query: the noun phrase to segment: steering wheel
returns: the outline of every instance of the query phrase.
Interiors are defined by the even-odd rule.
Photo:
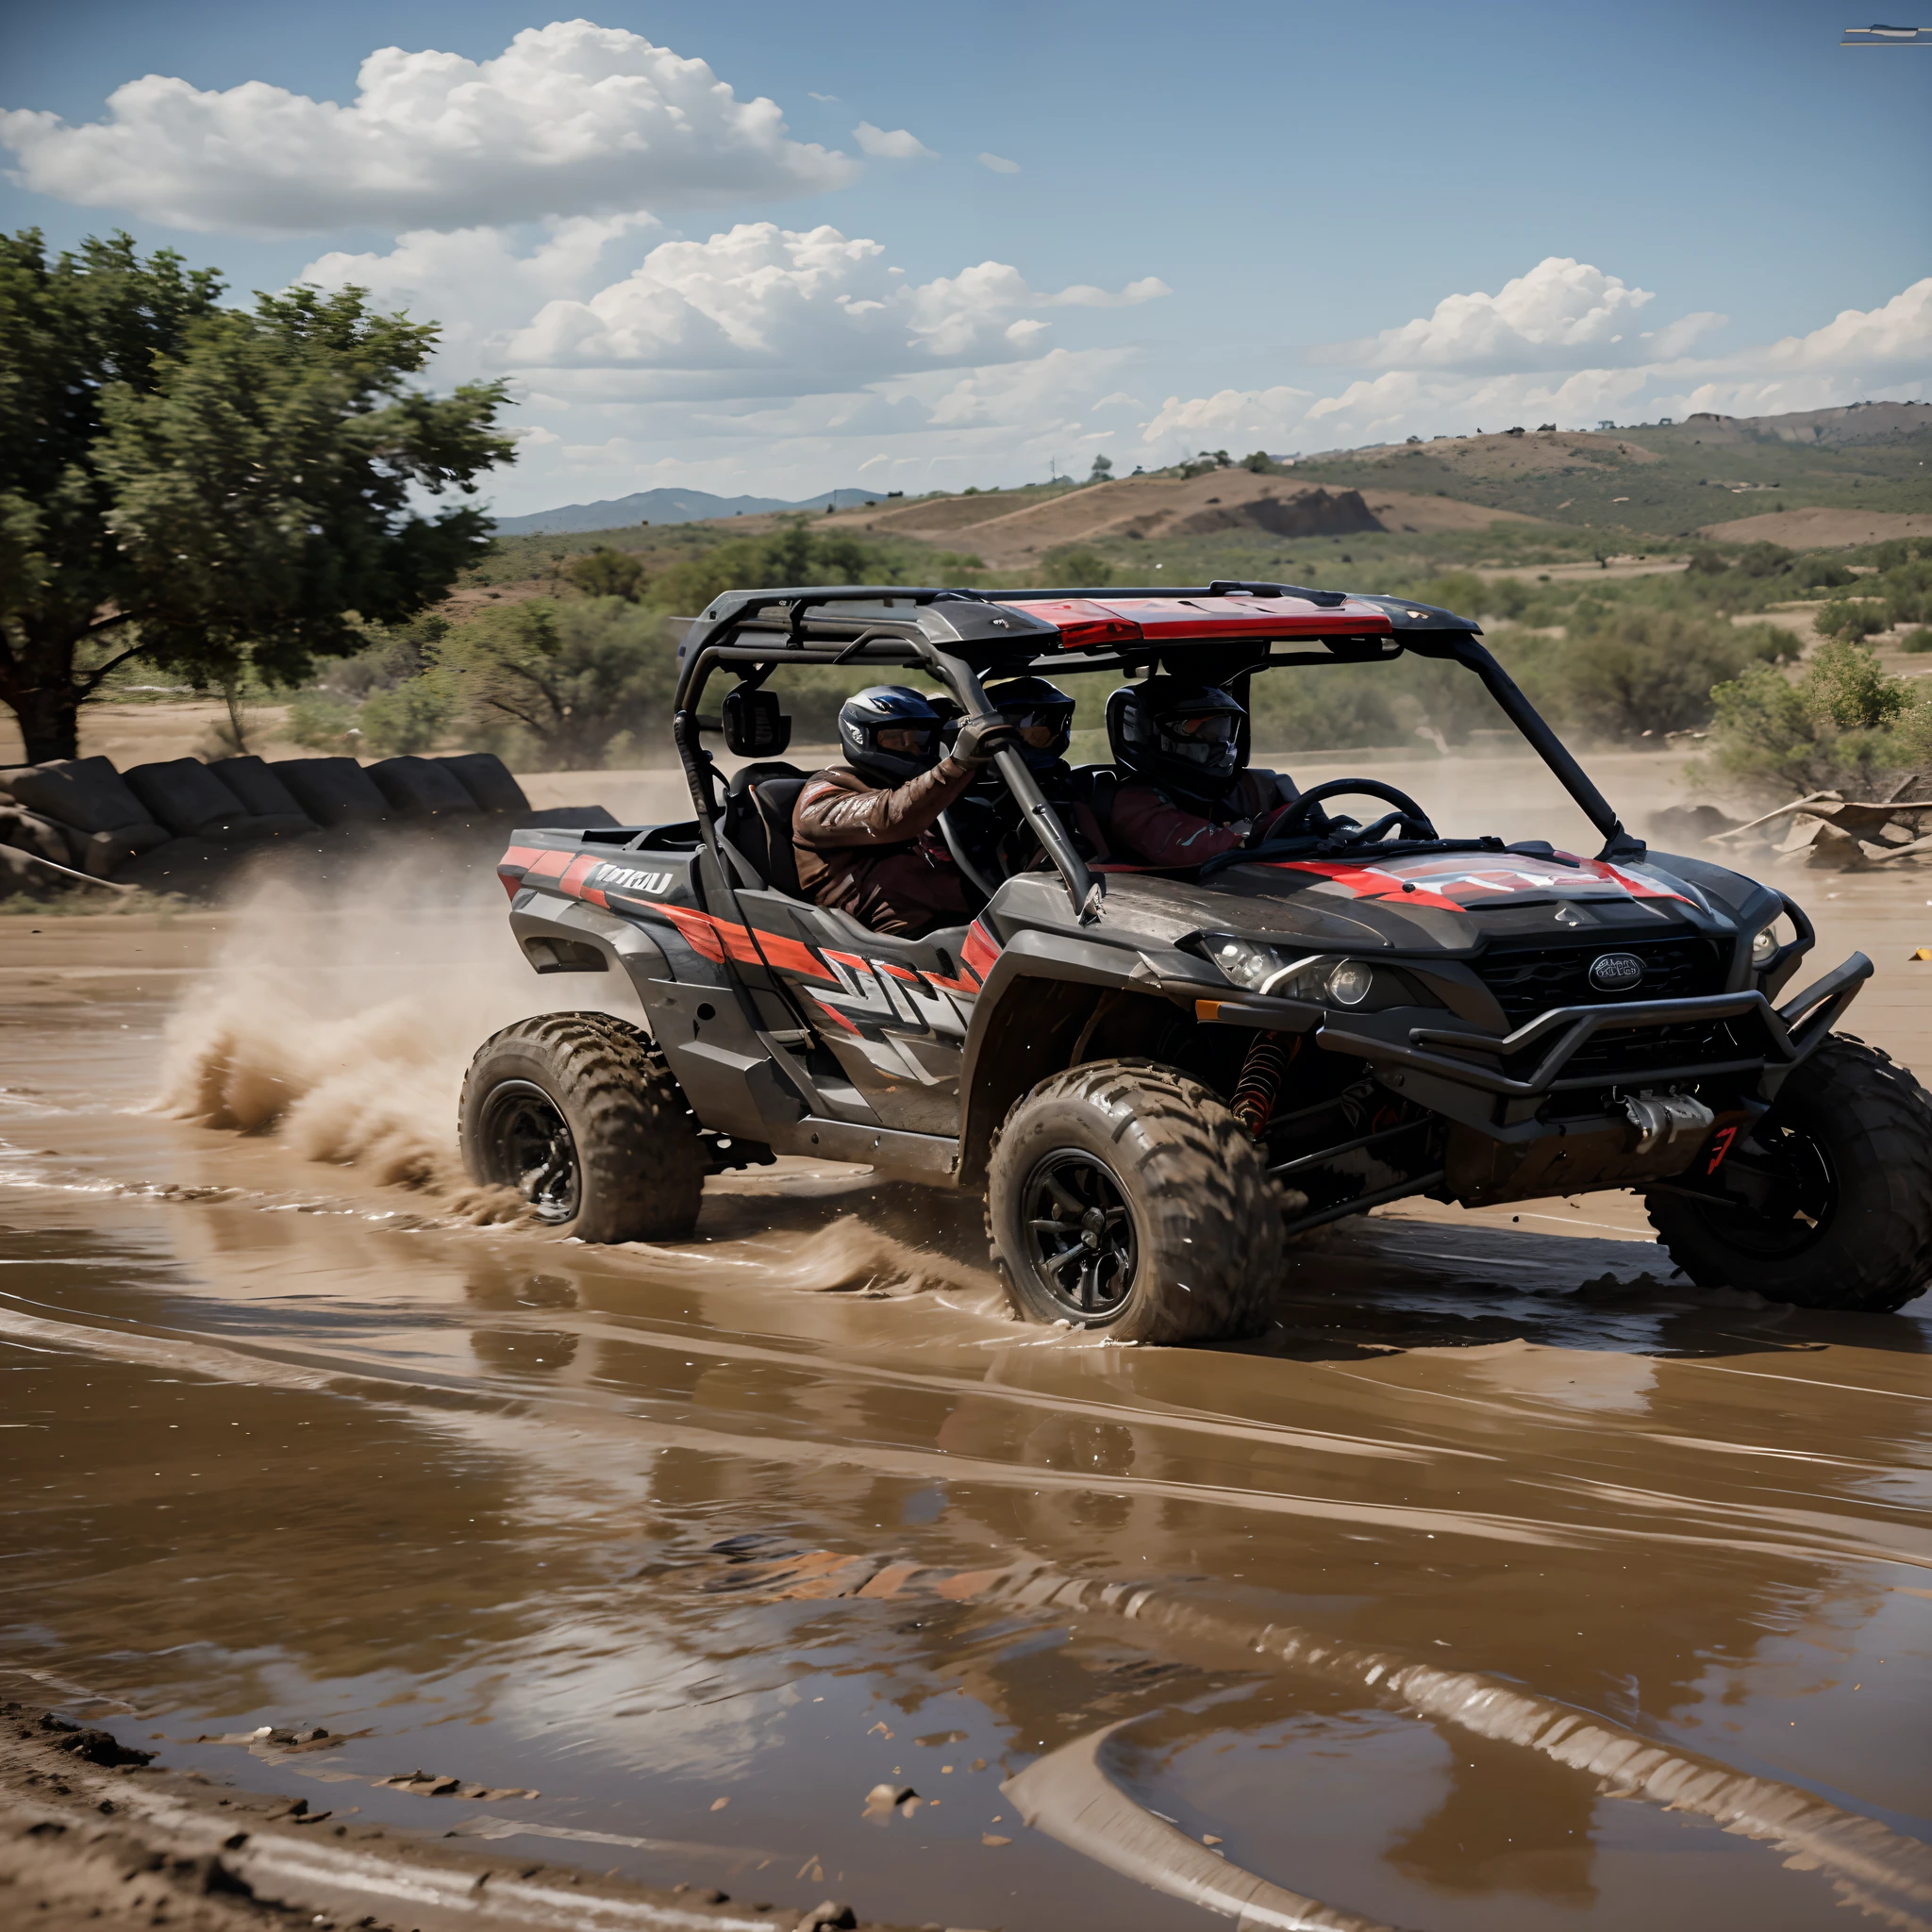
[[[962,836],[964,827],[955,825],[952,820],[953,811],[969,801],[961,800],[939,814],[938,827],[949,853],[960,873],[987,900],[991,900],[1009,873],[1003,860],[998,841],[994,844],[990,855],[996,878],[990,878],[974,861],[969,851],[970,835]]]
[[[1352,829],[1329,824],[1326,812],[1320,813],[1324,827],[1318,835],[1340,839],[1351,843],[1370,843],[1384,838],[1391,829],[1399,829],[1404,837],[1436,841],[1441,836],[1420,804],[1396,788],[1376,779],[1350,777],[1324,782],[1308,790],[1267,824],[1264,842],[1271,844],[1290,838],[1312,836],[1307,820],[1326,799],[1341,795],[1357,795],[1379,798],[1396,808],[1370,825]]]

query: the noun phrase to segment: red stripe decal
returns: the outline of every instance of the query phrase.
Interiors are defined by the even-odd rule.
[[[963,962],[982,981],[999,955],[1000,947],[976,919],[969,928],[961,952]]]
[[[815,1004],[819,1005],[826,1015],[848,1031],[858,1035],[858,1029],[856,1024],[817,995],[812,995]]]
[[[792,939],[754,928],[753,936],[767,963],[775,969],[798,974],[806,977],[824,980],[833,977],[824,969],[824,964],[809,947]]]
[[[948,978],[933,972],[924,975],[934,987],[970,997],[977,994],[981,988],[977,982],[967,979]]]
[[[532,859],[528,868],[528,877],[543,879],[554,878],[565,871],[572,861],[572,854],[562,849],[552,848],[541,850]]]
[[[723,963],[725,958],[724,947],[716,929],[716,923],[706,914],[668,905],[659,905],[654,908],[670,921],[693,949],[703,957],[716,963]]]
[[[1405,891],[1405,880],[1391,874],[1343,863],[1307,861],[1269,861],[1273,869],[1292,870],[1310,874],[1341,885],[1357,898],[1391,899],[1465,913],[1468,908],[1458,902],[1417,885],[1413,891]]]

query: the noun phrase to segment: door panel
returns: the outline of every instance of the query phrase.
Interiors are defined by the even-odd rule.
[[[776,892],[740,891],[739,903],[775,981],[785,989],[805,1020],[884,1123],[909,1131],[954,1135],[958,1129],[958,1088],[963,1041],[978,984],[959,962],[963,927],[913,941],[867,933],[853,922]]]

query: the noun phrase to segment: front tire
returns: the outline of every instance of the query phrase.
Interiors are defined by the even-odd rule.
[[[460,1107],[460,1141],[466,1169],[478,1183],[510,1187],[525,1200],[538,1222],[558,1235],[597,1243],[679,1241],[689,1236],[696,1221],[707,1163],[697,1124],[659,1049],[637,1027],[599,1012],[535,1016],[500,1030],[478,1050],[465,1081]]]
[[[1118,1059],[1080,1066],[1050,1077],[1016,1103],[995,1138],[988,1175],[987,1222],[991,1247],[1016,1309],[1025,1319],[1107,1332],[1124,1340],[1161,1343],[1235,1338],[1264,1327],[1280,1274],[1283,1247],[1281,1212],[1258,1146],[1212,1092],[1172,1068]]]
[[[1716,1178],[1732,1198],[1718,1207],[1659,1191],[1647,1196],[1649,1218],[1676,1265],[1700,1285],[1748,1288],[1768,1300],[1813,1308],[1871,1312],[1894,1310],[1932,1284],[1932,1099],[1909,1072],[1850,1036],[1832,1036],[1789,1074],[1772,1108],[1727,1156]]]

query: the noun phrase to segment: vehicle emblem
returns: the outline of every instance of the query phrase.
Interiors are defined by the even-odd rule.
[[[1594,959],[1589,969],[1588,977],[1592,987],[1604,991],[1623,991],[1638,986],[1644,974],[1643,961],[1635,955],[1624,953],[1607,953]]]

